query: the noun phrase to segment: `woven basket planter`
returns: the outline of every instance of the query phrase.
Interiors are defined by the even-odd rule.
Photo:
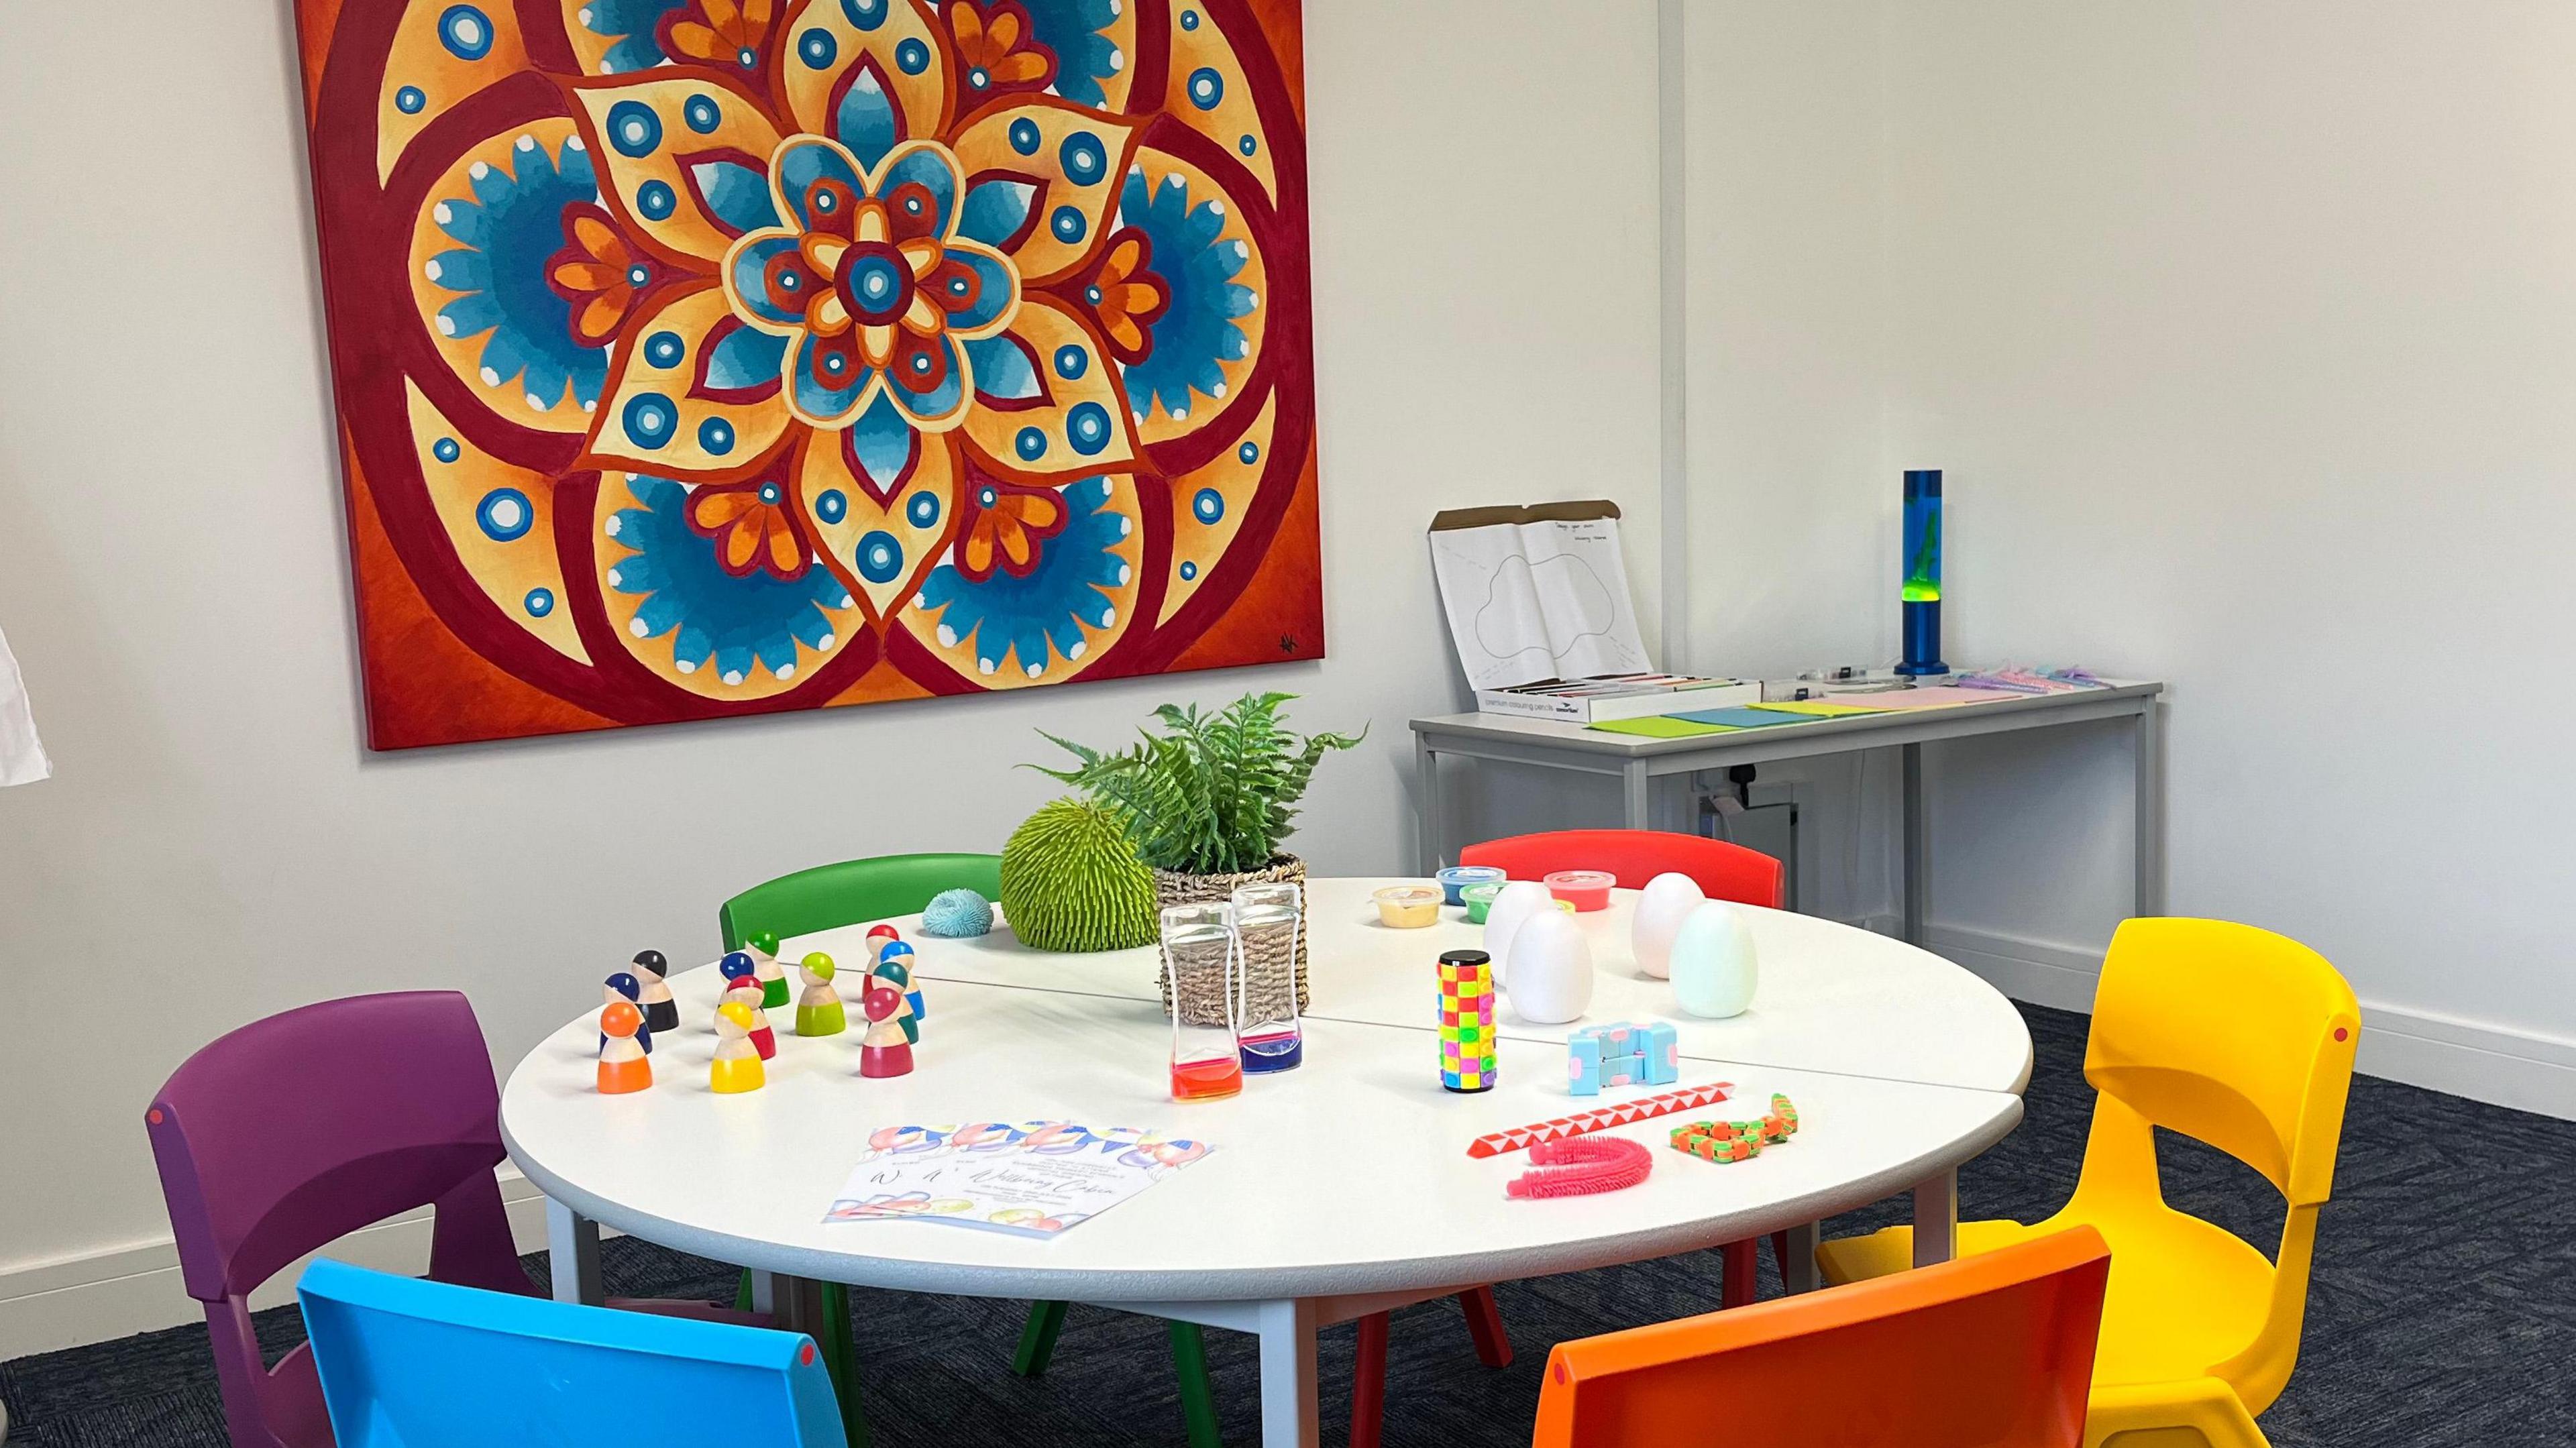
[[[1307,878],[1305,862],[1295,855],[1281,854],[1262,870],[1242,873],[1187,874],[1158,869],[1154,871],[1157,909],[1181,904],[1227,903],[1236,889],[1249,884],[1296,882],[1302,891]],[[1302,1015],[1308,1005],[1307,944],[1312,922],[1300,922],[1293,963],[1275,943],[1247,955],[1245,966],[1257,994],[1268,994],[1264,986],[1274,989],[1281,977],[1293,970],[1298,1008]],[[1225,970],[1217,965],[1185,971],[1179,983],[1183,1019],[1191,1024],[1223,1026],[1227,1020]],[[1167,958],[1159,975],[1166,1012],[1172,1008],[1175,981]]]

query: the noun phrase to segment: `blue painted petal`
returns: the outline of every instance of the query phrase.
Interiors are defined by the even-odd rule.
[[[863,168],[874,169],[900,138],[895,108],[873,69],[861,64],[851,79],[834,118],[834,137],[847,147]]]
[[[953,339],[944,335],[936,340],[947,361],[944,378],[939,386],[926,393],[915,393],[898,384],[888,388],[888,392],[902,409],[915,418],[924,419],[944,418],[953,414],[964,395],[968,370]]]
[[[716,649],[717,643],[713,634],[699,624],[684,621],[674,639],[673,656],[675,663],[683,662],[704,665]]]
[[[527,366],[529,354],[521,348],[518,336],[511,327],[498,327],[488,336],[480,355],[479,364],[488,375],[485,379],[488,386],[505,383],[519,376]]]
[[[748,327],[738,327],[727,331],[708,355],[706,369],[706,385],[719,390],[736,391],[758,387],[781,380],[788,339]]]
[[[979,394],[1006,401],[1019,401],[1039,398],[1042,394],[1040,381],[1021,346],[1005,336],[966,342],[963,347],[973,369],[975,387]]]
[[[446,290],[460,292],[480,292],[489,290],[492,284],[492,272],[488,261],[483,252],[467,249],[456,249],[439,253],[428,261],[427,267],[434,271],[434,284]]]
[[[442,335],[460,338],[470,337],[497,326],[501,319],[500,308],[484,293],[475,293],[449,303],[439,310]]]
[[[833,636],[832,620],[818,609],[808,610],[790,626],[795,637],[809,647],[819,651],[825,646],[824,640]],[[846,606],[849,601],[845,594],[834,606]]]
[[[624,73],[648,68],[666,59],[655,35],[658,20],[666,12],[683,7],[688,0],[588,0],[579,10],[580,23],[595,35],[620,38],[604,58],[602,68],[605,73]]]
[[[849,449],[856,463],[881,487],[892,485],[910,458],[913,442],[913,425],[889,399],[881,395],[848,431]]]
[[[796,404],[805,416],[829,424],[839,424],[854,411],[874,372],[862,365],[855,376],[846,386],[834,387],[825,382],[812,368],[817,349],[805,338],[793,349],[790,367]]]
[[[1010,265],[999,258],[977,250],[952,247],[944,253],[944,260],[963,264],[974,271],[980,285],[974,302],[966,308],[948,311],[948,327],[956,331],[971,331],[994,322],[1010,307],[1016,295],[1016,273]]]
[[[717,647],[715,667],[720,678],[728,682],[737,682],[748,678],[755,662],[752,648],[738,644],[722,643]]]
[[[781,224],[765,175],[750,167],[731,160],[707,160],[691,166],[691,177],[704,200],[706,212],[737,234]]]
[[[751,647],[760,664],[774,674],[795,664],[797,655],[794,638],[789,631],[757,638]]]
[[[817,181],[831,179],[840,181],[854,196],[862,193],[861,179],[839,147],[818,138],[806,137],[792,140],[776,154],[773,163],[779,194],[800,225],[809,230],[817,228],[807,208],[809,188]]]
[[[1062,97],[1082,106],[1103,107],[1107,99],[1100,82],[1116,73],[1115,47],[1105,34],[1118,17],[1118,0],[1025,0],[1033,38],[1057,54],[1059,65],[1055,88]]]
[[[460,200],[441,202],[433,212],[433,219],[443,232],[464,246],[478,248],[484,244],[489,232],[489,213],[480,205]]]
[[[732,260],[730,297],[765,319],[777,323],[799,323],[804,319],[802,310],[791,311],[778,306],[769,298],[764,269],[773,257],[798,250],[800,240],[792,233],[760,238],[740,248]]]
[[[1033,183],[1003,179],[981,180],[968,191],[958,226],[958,235],[999,247],[1020,233],[1037,196],[1037,188]]]
[[[928,191],[933,201],[932,234],[945,238],[952,234],[961,185],[956,167],[948,152],[941,148],[925,147],[905,153],[889,165],[872,195],[884,197],[905,184],[918,183]]]
[[[479,161],[469,172],[469,183],[479,202],[487,207],[496,207],[510,200],[515,190],[515,180],[508,171]]]

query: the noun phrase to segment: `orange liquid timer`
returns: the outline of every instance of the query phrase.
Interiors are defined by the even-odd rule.
[[[1243,1071],[1239,1060],[1219,1058],[1174,1063],[1171,1067],[1171,1095],[1177,1101],[1217,1099],[1238,1094],[1243,1087]]]

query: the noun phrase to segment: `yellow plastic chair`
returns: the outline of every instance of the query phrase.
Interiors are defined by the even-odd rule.
[[[2110,1244],[2113,1262],[2088,1406],[2085,1448],[2265,1448],[2253,1417],[2274,1402],[2291,1375],[2300,1340],[2318,1208],[2328,1199],[2360,1027],[2358,1004],[2346,982],[2321,955],[2285,937],[2244,925],[2189,919],[2135,919],[2117,931],[2099,983],[2084,1072],[2099,1094],[2079,1183],[2066,1208],[2037,1225],[1998,1221],[1960,1224],[1959,1251],[1974,1254],[2079,1225],[2093,1225]],[[2160,1125],[2213,1146],[2260,1172],[2287,1200],[2277,1260],[2221,1228],[2167,1206],[2161,1195],[2152,1130]],[[1903,1272],[1913,1260],[1910,1227],[1821,1245],[1818,1262],[1827,1280],[1840,1284]]]

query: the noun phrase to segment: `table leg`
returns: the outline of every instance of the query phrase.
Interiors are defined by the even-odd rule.
[[[553,1299],[596,1306],[605,1302],[601,1273],[599,1229],[597,1223],[575,1213],[567,1206],[550,1198],[547,1202],[547,1223]]]
[[[1786,1247],[1780,1263],[1785,1293],[1796,1294],[1815,1291],[1822,1285],[1816,1263],[1816,1252],[1820,1242],[1820,1223],[1810,1222],[1789,1228],[1781,1235]]]
[[[1441,852],[1444,819],[1440,785],[1438,756],[1427,737],[1416,735],[1417,786],[1417,851],[1420,875],[1434,875],[1443,863]]]
[[[2142,917],[2162,916],[2166,911],[2166,854],[2167,826],[2160,700],[2148,698],[2139,716],[2135,739],[2135,915]]]
[[[1953,1168],[1919,1184],[1913,1190],[1913,1266],[1922,1267],[1950,1261],[1957,1255],[1957,1174]]]
[[[1624,820],[1626,827],[1633,830],[1647,830],[1653,827],[1650,816],[1651,796],[1651,781],[1645,760],[1632,760],[1623,767]]]
[[[1902,937],[1911,944],[1922,945],[1928,908],[1928,822],[1923,798],[1922,747],[1919,743],[1901,745],[1902,857]]]
[[[1317,1448],[1319,1428],[1316,1334],[1316,1305],[1311,1299],[1261,1302],[1258,1309],[1263,1448]]]

